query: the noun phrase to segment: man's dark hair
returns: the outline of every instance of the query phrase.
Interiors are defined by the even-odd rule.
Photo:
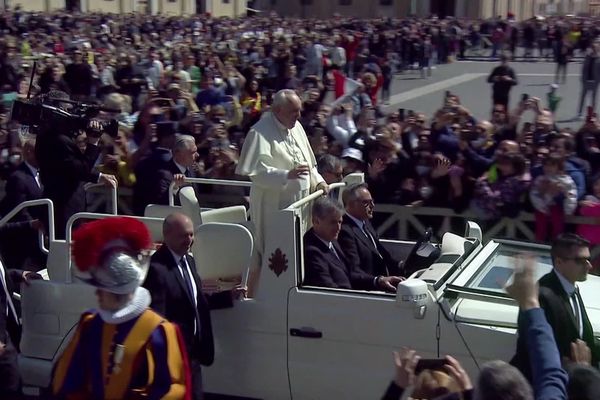
[[[590,242],[582,237],[576,234],[570,233],[563,233],[556,238],[552,243],[551,252],[552,261],[554,262],[556,258],[565,258],[570,256],[576,248],[586,247],[590,247]]]
[[[567,390],[569,400],[593,400],[600,399],[600,373],[596,369],[589,366],[575,365],[566,369],[569,375]]]
[[[365,183],[358,183],[350,185],[349,186],[345,188],[342,194],[342,200],[345,207],[351,202],[357,199],[358,197],[358,191],[362,189],[367,189],[368,191],[368,185]]]
[[[551,142],[560,140],[563,141],[563,144],[566,152],[570,154],[574,152],[576,149],[576,145],[575,140],[572,135],[571,135],[567,133],[558,133],[550,140]]]
[[[488,362],[482,366],[475,390],[475,399],[480,400],[533,400],[533,390],[527,381],[518,369],[503,361],[498,360]]]
[[[565,169],[564,165],[565,161],[563,157],[557,153],[551,153],[543,159],[542,163],[543,165],[556,166],[558,169],[558,171],[564,173],[564,169]]]
[[[338,215],[343,215],[345,211],[340,203],[326,196],[317,198],[313,201],[312,208],[312,218],[322,219],[334,213]]]

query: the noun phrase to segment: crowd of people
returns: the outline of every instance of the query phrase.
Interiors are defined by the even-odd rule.
[[[133,212],[141,215],[147,203],[167,204],[168,186],[174,175],[232,178],[247,131],[271,105],[273,93],[281,89],[296,90],[303,102],[301,120],[317,159],[327,155],[321,164],[324,172],[334,173],[339,164],[334,157],[343,160],[343,173],[364,171],[375,202],[407,205],[450,206],[458,212],[471,209],[486,220],[516,216],[521,208],[538,212],[538,239],[544,241],[546,232],[555,234],[563,230],[563,216],[575,213],[594,215],[600,193],[595,177],[598,166],[597,123],[592,112],[578,132],[557,127],[541,99],[527,98],[509,110],[507,96],[495,98],[489,121],[476,120],[457,96],[447,92],[441,109],[432,116],[408,109],[385,114],[381,103],[388,101],[393,74],[414,65],[425,74],[431,63],[445,62],[461,53],[462,46],[477,47],[476,33],[504,32],[497,52],[509,55],[513,36],[527,49],[536,46],[571,55],[579,49],[585,54],[597,34],[591,20],[558,18],[517,23],[510,19],[472,22],[455,19],[364,20],[336,18],[315,24],[300,20],[277,18],[215,19],[205,15],[179,19],[161,16],[78,14],[32,14],[16,10],[2,14],[0,26],[4,31],[0,64],[0,89],[3,101],[3,148],[0,154],[6,179],[21,159],[36,170],[38,161],[25,154],[22,137],[27,128],[7,119],[12,101],[38,95],[67,93],[74,100],[98,103],[121,112],[103,114],[119,121],[118,136],[80,135],[75,141],[102,174],[86,177],[90,180],[133,188]],[[171,157],[172,146],[175,164],[163,166],[160,172],[149,173],[148,165],[157,165]],[[521,115],[530,110],[536,114],[535,121],[521,121]],[[597,86],[598,70],[594,60],[591,90]],[[54,179],[41,168],[41,184]],[[505,76],[499,75],[502,81],[492,81],[494,88],[506,86]],[[18,203],[16,199],[7,199],[3,212]],[[590,240],[594,227],[581,227]],[[175,134],[188,135],[186,140],[175,140]],[[57,202],[72,205],[71,198]]]
[[[55,201],[57,236],[63,236],[67,218],[86,207],[82,184],[88,182],[132,188],[132,212],[141,216],[148,204],[168,204],[170,183],[182,184],[186,177],[251,179],[255,185],[250,195],[251,215],[255,223],[268,225],[269,210],[285,206],[316,188],[328,192],[328,185],[353,172],[364,172],[366,183],[345,191],[343,208],[326,196],[313,203],[312,227],[305,236],[306,285],[391,291],[417,267],[437,258],[435,251],[407,264],[394,259],[384,249],[370,221],[375,203],[453,208],[456,212],[473,211],[482,222],[517,217],[521,210],[535,211],[537,241],[547,241],[564,233],[566,214],[597,215],[600,210],[600,124],[592,107],[578,131],[557,127],[551,105],[536,97],[524,97],[511,108],[508,93],[519,81],[507,62],[522,46],[527,57],[536,48],[565,65],[572,55],[585,54],[583,82],[595,94],[600,68],[593,41],[598,34],[590,19],[569,18],[536,19],[517,24],[514,20],[466,21],[455,19],[389,19],[369,20],[334,18],[323,22],[271,17],[220,19],[203,16],[180,18],[141,15],[33,14],[16,10],[1,15],[0,92],[2,96],[2,159],[8,191],[0,206],[3,215],[25,200],[48,197]],[[196,398],[201,398],[200,364],[210,364],[214,354],[208,312],[191,256],[187,256],[194,230],[189,218],[177,213],[164,221],[165,246],[155,253],[145,287],[152,293],[152,300],[138,286],[142,284],[137,260],[125,288],[105,286],[100,273],[92,284],[109,293],[99,296],[99,313],[84,316],[82,325],[114,321],[123,329],[140,317],[156,320],[149,333],[160,342],[176,341],[177,329],[144,311],[150,305],[182,326],[181,349],[201,348],[201,358],[190,360]],[[433,116],[407,109],[385,113],[393,76],[407,68],[420,69],[425,79],[433,66],[484,48],[489,41],[491,54],[503,60],[488,78],[493,87],[492,110],[488,120],[477,119],[453,92],[447,92]],[[538,398],[584,398],[567,391],[566,376],[558,364],[575,338],[589,339],[590,325],[580,296],[570,304],[576,316],[573,328],[556,349],[550,347],[547,322],[556,330],[557,320],[545,321],[539,310],[552,308],[542,300],[557,300],[546,293],[537,297],[528,264],[520,277],[529,287],[512,290],[525,316],[520,326],[532,346],[542,339],[547,351],[532,354],[534,369],[532,379]],[[96,118],[118,120],[117,134],[104,134],[97,120],[74,132],[59,124],[39,127],[8,119],[11,103],[35,98],[60,109],[73,109],[72,101],[104,106]],[[35,211],[19,214],[19,222],[0,230],[3,261],[12,268],[34,269],[43,265],[43,255],[30,251],[37,246],[36,230],[48,223]],[[568,237],[553,247],[554,281],[564,276],[570,289],[585,278],[590,267],[588,241]],[[79,365],[84,353],[76,338],[64,357],[53,387],[58,394],[82,391]],[[514,377],[505,365],[495,364],[483,369],[474,398],[503,399],[501,386],[485,387],[498,373]],[[397,356],[398,375],[393,392],[415,382],[416,354]],[[473,387],[457,362],[449,358],[444,367],[466,397]],[[177,367],[165,379],[179,392],[188,373]],[[596,226],[579,225],[578,232],[593,244],[600,242]],[[532,398],[531,387],[519,377],[503,382],[523,382],[523,400]],[[91,269],[114,268],[109,260],[96,260]],[[180,290],[171,290],[169,284],[183,277],[187,285]],[[598,362],[593,337],[590,349],[589,364]],[[259,258],[263,251],[260,233],[255,232]],[[185,316],[179,307],[185,297],[190,306]],[[116,315],[124,309],[130,318],[125,321]],[[28,279],[25,271],[13,280]]]

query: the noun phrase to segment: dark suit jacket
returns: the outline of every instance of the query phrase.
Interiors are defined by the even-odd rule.
[[[13,315],[9,307],[7,313],[7,299],[0,282],[0,341],[6,344],[9,337],[17,346],[20,335],[20,329],[19,322],[14,320]],[[5,275],[7,288],[9,293],[18,292],[19,286],[22,280],[23,271],[19,269],[11,269],[7,268],[6,264],[2,263]],[[17,307],[18,305],[13,300],[13,304]],[[20,311],[16,308],[17,314]]]
[[[165,189],[161,189],[159,178],[160,171],[166,169],[168,164],[172,158],[171,152],[167,149],[156,146],[148,156],[139,161],[135,169],[136,181],[133,190],[133,212],[137,215],[143,215],[145,208],[148,204],[168,204],[168,194],[161,194]],[[161,197],[166,197],[167,201],[161,203]]]
[[[0,394],[5,396],[1,398],[20,398],[17,393],[20,393],[20,379],[17,358],[17,349],[20,338],[20,325],[15,320],[11,311],[5,312],[7,304],[6,296],[3,288],[0,287],[0,339],[6,346],[0,358],[0,371],[2,371],[2,378],[0,378]],[[16,290],[16,285],[21,282],[22,270],[9,270],[4,266],[5,275],[8,292],[12,293]]]
[[[539,297],[540,305],[544,310],[546,318],[552,328],[557,347],[561,357],[565,357],[570,358],[571,353],[570,346],[576,339],[581,339],[585,341],[592,352],[592,361],[593,365],[597,365],[599,358],[599,350],[594,337],[592,328],[585,307],[582,307],[583,333],[583,338],[580,337],[577,330],[575,318],[568,295],[563,288],[559,279],[555,272],[551,271],[539,280]],[[517,352],[511,363],[521,370],[527,378],[531,378],[531,372],[530,363],[527,350],[528,346],[525,335],[520,332],[517,344]],[[583,301],[578,293],[578,302],[583,306]],[[519,319],[524,317],[520,314]]]
[[[0,214],[5,215],[22,202],[30,200],[36,200],[43,197],[43,190],[38,185],[32,172],[27,165],[23,162],[17,168],[8,178],[5,189],[6,195],[0,203]],[[20,221],[40,218],[40,214],[32,216],[30,209],[25,209],[14,219]]]
[[[304,235],[304,257],[305,275],[304,284],[310,286],[318,286],[334,288],[365,290],[375,290],[374,281],[375,277],[367,274],[360,270],[351,271],[348,265],[348,259],[336,241],[332,242],[339,258],[327,247],[325,243],[316,236],[312,228]]]
[[[600,82],[600,57],[593,57],[590,55],[586,55],[582,64],[581,74],[580,79],[582,83],[585,83],[588,77],[587,72],[591,67],[593,74],[593,81],[597,86]],[[589,65],[593,62],[593,66]]]
[[[170,185],[175,174],[181,174],[181,172],[173,160],[169,150],[162,148],[156,148],[149,156],[142,160],[135,169],[136,177],[136,183],[134,187],[133,198],[133,210],[136,215],[143,215],[146,206],[150,204],[157,204],[168,205],[169,201],[168,194]],[[195,173],[191,170],[188,170],[187,177],[196,177]],[[196,185],[193,186],[197,196],[200,195]],[[175,205],[179,205],[179,201],[176,197]]]
[[[37,232],[28,223],[33,219],[46,220],[45,208],[28,208],[19,213],[13,220],[0,229],[0,250],[7,267],[25,269],[40,267],[45,264],[45,257],[39,248]],[[6,187],[6,195],[0,203],[0,214],[5,215],[22,202],[43,198],[43,191],[38,185],[32,172],[25,163],[21,163],[8,179]]]
[[[361,228],[348,215],[344,215],[341,229],[338,239],[339,244],[347,257],[350,269],[362,269],[365,273],[375,276],[401,276],[402,272],[398,266],[398,261],[394,259],[379,241],[379,237],[370,223],[368,221],[366,228],[374,239],[377,247],[373,243],[363,232]]]
[[[194,258],[186,255],[197,290],[196,309],[182,276],[172,255],[167,246],[163,245],[151,258],[149,270],[144,285],[150,291],[152,298],[151,307],[170,321],[179,325],[190,359],[199,361],[202,365],[211,365],[214,360],[214,344],[210,314],[207,301],[201,289],[201,280],[197,273]],[[194,320],[199,327],[198,332],[194,335]]]
[[[54,203],[57,238],[64,238],[64,228],[69,217],[74,214],[85,210],[85,192],[83,188],[83,183],[90,182],[97,183],[100,174],[92,169],[100,153],[100,147],[88,144],[84,153],[81,152],[73,138],[58,132],[44,132],[38,135],[36,143],[36,155],[40,168],[40,176],[44,189],[44,197],[50,198]]]

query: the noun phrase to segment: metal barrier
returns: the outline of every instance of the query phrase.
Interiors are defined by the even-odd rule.
[[[437,233],[443,233],[448,230],[452,218],[476,221],[480,219],[475,213],[468,211],[459,214],[448,208],[405,206],[389,204],[377,204],[374,211],[379,214],[391,214],[377,226],[377,233],[383,236],[396,225],[396,232],[394,239],[406,240],[410,238],[410,228],[414,229],[418,232],[424,232],[427,226],[416,217],[439,217],[441,227]],[[484,243],[493,238],[506,238],[536,241],[534,231],[527,225],[535,222],[535,217],[532,213],[521,212],[518,218],[503,218],[496,221],[490,221],[491,226],[483,230]],[[565,216],[565,224],[573,224],[600,225],[600,217]],[[591,249],[592,257],[600,256],[600,244]]]
[[[118,215],[118,208],[119,200],[118,191],[117,187],[108,187],[102,183],[88,183],[83,186],[87,194],[96,194],[100,195],[96,201],[88,206],[87,208],[93,210],[98,208],[101,203],[103,203],[104,198],[103,198],[106,194],[106,188],[110,189],[109,193],[108,202],[109,208],[107,212],[114,215]]]
[[[81,212],[73,215],[69,218],[66,224],[66,235],[65,242],[70,246],[72,240],[72,236],[73,226],[77,220],[94,220],[107,218],[114,216],[110,214],[91,213],[87,212]],[[163,221],[163,218],[143,217],[134,217],[143,222],[151,222],[158,223],[162,225]],[[69,250],[66,254],[66,260],[65,258],[67,269],[64,271],[69,272],[71,269],[72,260],[71,257],[71,253]],[[65,283],[71,283],[71,274],[67,273],[65,277]]]
[[[54,213],[53,203],[50,199],[44,198],[46,199],[31,200],[23,202],[18,205],[1,219],[0,220],[0,226],[4,225],[14,217],[25,208],[46,205],[47,206],[48,230],[49,240],[51,241],[55,240]],[[45,246],[44,239],[44,233],[41,231],[38,232],[38,241],[41,251],[48,255],[49,251]]]

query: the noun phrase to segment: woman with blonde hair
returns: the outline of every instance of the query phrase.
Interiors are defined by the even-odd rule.
[[[403,349],[399,352],[394,352],[395,376],[381,400],[416,399],[425,400],[433,399],[456,400],[470,399],[473,392],[473,386],[467,373],[456,359],[450,356],[438,360],[422,360],[415,350]],[[425,366],[430,368],[421,369],[427,361],[434,361],[434,363],[429,362]]]
[[[458,399],[462,399],[464,397],[459,393],[463,392],[461,388],[454,378],[444,371],[438,370],[425,369],[416,376],[415,381],[415,385],[410,398],[417,399],[433,399],[453,393],[457,393]]]

